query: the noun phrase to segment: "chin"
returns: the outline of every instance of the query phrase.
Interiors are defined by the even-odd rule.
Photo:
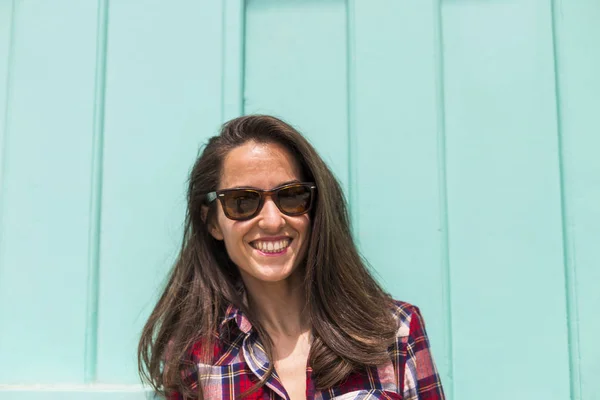
[[[248,275],[252,278],[257,281],[273,283],[284,281],[288,279],[293,274],[294,270],[292,269],[290,270],[285,267],[283,267],[274,271],[269,267],[259,267],[254,269],[251,273],[245,272],[244,275]]]
[[[266,282],[278,282],[287,280],[291,275],[291,273],[277,273],[273,274],[258,274],[254,277],[258,280]]]

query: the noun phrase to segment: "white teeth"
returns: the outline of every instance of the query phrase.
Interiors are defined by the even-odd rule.
[[[254,247],[264,252],[270,252],[272,253],[279,252],[289,246],[290,240],[285,238],[284,240],[274,241],[256,241],[252,243],[253,247]]]

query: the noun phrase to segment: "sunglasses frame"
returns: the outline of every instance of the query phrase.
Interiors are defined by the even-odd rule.
[[[297,216],[305,214],[309,212],[314,204],[316,185],[311,182],[296,182],[279,186],[270,190],[263,190],[254,188],[246,187],[231,188],[219,190],[207,193],[205,198],[208,204],[209,204],[218,199],[220,200],[224,214],[228,218],[232,220],[241,221],[249,220],[255,217],[259,214],[263,207],[267,196],[271,197],[280,212],[288,216]],[[238,218],[228,215],[226,210],[225,197],[227,193],[237,191],[246,191],[259,194],[259,203],[255,212],[246,217]],[[305,211],[297,213],[289,213],[283,210],[280,206],[278,196],[279,191],[297,186],[301,186],[308,187],[311,195],[309,204]]]

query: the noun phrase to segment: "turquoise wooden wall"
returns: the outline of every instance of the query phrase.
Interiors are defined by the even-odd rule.
[[[343,183],[350,201],[357,241],[383,283],[395,296],[422,307],[434,352],[450,400],[534,399],[600,399],[600,24],[600,3],[596,0],[161,0],[0,0],[0,399],[143,399],[134,364],[138,334],[176,253],[181,236],[186,176],[199,146],[227,119],[246,113],[273,113],[297,125],[315,144]]]

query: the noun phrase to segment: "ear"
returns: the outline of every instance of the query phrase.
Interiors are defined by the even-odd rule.
[[[224,236],[223,236],[222,232],[219,227],[212,223],[208,226],[210,234],[217,240],[224,240]]]
[[[218,226],[218,225],[213,222],[215,221],[211,221],[207,223],[208,207],[203,205],[201,209],[201,214],[203,222],[208,225],[207,226],[210,234],[217,240],[223,240],[224,238],[222,232]]]

